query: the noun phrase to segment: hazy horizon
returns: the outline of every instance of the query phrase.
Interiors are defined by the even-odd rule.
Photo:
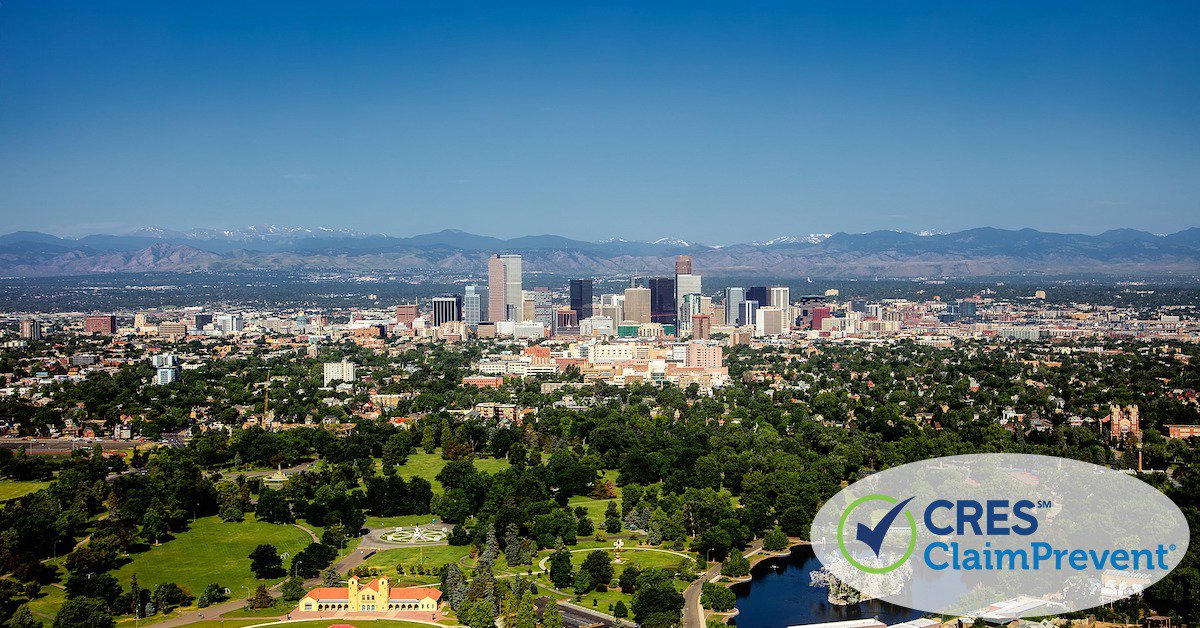
[[[275,228],[279,234],[302,231],[343,233],[356,237],[367,237],[378,236],[398,238],[407,238],[453,231],[476,236],[489,237],[505,240],[524,237],[565,237],[572,240],[597,243],[609,241],[648,242],[652,243],[658,240],[686,241],[690,245],[713,246],[725,246],[739,244],[764,243],[774,239],[791,238],[802,238],[810,236],[826,237],[840,233],[858,235],[881,231],[912,234],[922,236],[944,235],[979,229],[999,229],[1007,231],[1019,231],[1033,227],[1019,227],[1009,228],[984,225],[951,231],[930,229],[913,231],[898,229],[873,229],[865,231],[848,231],[764,234],[750,239],[734,241],[709,241],[675,237],[669,234],[654,238],[640,237],[635,235],[593,239],[572,237],[550,232],[530,232],[509,237],[499,236],[483,231],[475,231],[449,227],[427,231],[401,233],[380,231],[374,232],[339,228],[323,225],[268,224],[264,223],[222,227],[194,226],[176,229],[163,227],[159,225],[143,225],[129,230],[117,232],[95,232],[74,234],[43,229],[12,229],[0,231],[0,236],[21,232],[35,232],[75,241],[90,236],[134,236],[153,237],[149,230],[161,230],[169,234],[199,234],[198,232],[225,232],[249,235],[252,229]],[[1066,235],[1098,236],[1110,231],[1135,230],[1162,237],[1200,227],[1194,225],[1167,232],[1158,232],[1128,226],[1092,231],[1084,230],[1066,231],[1034,230],[1046,233],[1056,233]]]

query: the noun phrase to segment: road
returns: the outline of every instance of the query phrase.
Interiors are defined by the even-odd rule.
[[[99,444],[105,451],[129,450],[139,446],[150,444],[147,440],[116,440],[100,438],[79,439],[63,438],[0,438],[0,447],[16,450],[24,446],[29,454],[34,455],[61,454],[70,452],[75,449],[83,449],[89,450]]]
[[[720,576],[721,565],[718,564],[710,568],[684,591],[685,602],[683,612],[684,628],[704,628],[706,624],[704,616],[704,612],[699,600],[703,583],[715,580]],[[761,539],[755,541],[743,552],[743,556],[749,558],[761,550],[763,542]]]

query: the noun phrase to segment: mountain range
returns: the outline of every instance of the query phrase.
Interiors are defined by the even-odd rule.
[[[148,227],[122,235],[99,234],[73,239],[25,230],[0,236],[0,276],[58,276],[124,272],[320,271],[379,272],[429,271],[484,273],[488,253],[521,253],[526,271],[565,274],[607,275],[672,273],[675,254],[692,255],[696,272],[708,275],[808,276],[858,278],[961,277],[1033,275],[1059,276],[1074,275],[1139,278],[1200,276],[1200,228],[1195,227],[1164,236],[1131,229],[1117,229],[1094,235],[980,228],[951,233],[884,231],[786,236],[745,244],[714,246],[670,238],[644,242],[615,239],[595,243],[553,235],[536,235],[505,239],[452,230],[401,238],[336,229],[259,226],[230,230],[200,229],[177,231]]]

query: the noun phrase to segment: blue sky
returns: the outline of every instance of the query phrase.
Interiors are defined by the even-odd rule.
[[[1168,232],[1200,223],[1200,2],[1027,2],[533,3],[236,1],[230,2],[4,0],[0,8],[0,213],[8,227],[77,235],[155,225],[177,228],[268,223],[341,227],[403,235],[454,228],[503,237],[547,232],[588,239],[678,237],[721,243],[813,232],[1021,227],[1093,233],[1118,226]]]

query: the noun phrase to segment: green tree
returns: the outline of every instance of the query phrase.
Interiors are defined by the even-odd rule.
[[[168,528],[166,522],[157,510],[153,509],[147,511],[142,521],[141,537],[146,540],[157,545],[160,539],[167,535]]]
[[[732,590],[722,585],[710,582],[704,582],[702,586],[702,591],[700,601],[703,606],[717,612],[726,612],[732,609],[736,601],[736,596]]]
[[[249,557],[251,561],[251,570],[258,579],[268,578],[284,574],[282,559],[274,545],[268,544],[260,544],[250,553]]]
[[[466,603],[458,616],[459,621],[470,628],[495,628],[495,619],[494,610],[492,602],[484,598],[480,598]]]
[[[555,600],[552,597],[547,604],[543,612],[541,628],[563,628],[563,620],[561,612]]]
[[[629,565],[623,569],[618,579],[618,583],[622,593],[629,594],[633,594],[636,590],[636,583],[640,573],[640,569],[635,565]]]
[[[606,591],[609,583],[613,579],[614,572],[611,559],[607,552],[602,550],[596,550],[588,553],[580,567],[580,571],[590,574],[590,582],[593,588],[602,592]]]
[[[789,540],[786,534],[780,528],[774,528],[765,535],[763,543],[763,549],[770,551],[781,551],[787,548]]]
[[[7,625],[10,628],[43,628],[43,624],[38,620],[34,616],[27,605],[21,605],[9,620]]]
[[[659,569],[646,569],[639,575],[636,592],[633,597],[632,609],[635,621],[640,624],[673,625],[677,622],[684,603],[683,595],[675,588],[669,575]]]
[[[522,592],[515,619],[512,624],[512,628],[537,628],[535,610],[533,601],[533,597],[527,588]]]
[[[613,614],[615,618],[623,619],[628,617],[628,610],[623,600],[618,600],[615,605],[613,609]]]
[[[66,600],[55,617],[53,628],[115,628],[116,623],[112,614],[106,604],[93,598],[81,597]]]
[[[176,607],[186,605],[191,603],[192,599],[180,586],[175,583],[163,583],[155,587],[152,597],[152,601],[158,611],[164,613],[168,613]]]
[[[280,589],[282,600],[289,602],[297,602],[304,597],[306,591],[304,587],[304,579],[296,577],[291,577],[284,582]]]
[[[341,583],[340,575],[334,566],[331,566],[322,572],[322,582],[325,587],[336,587]]]
[[[552,555],[549,564],[549,569],[550,579],[556,588],[561,590],[573,586],[575,581],[570,554],[571,553],[561,546]]]
[[[615,501],[610,501],[607,506],[605,512],[605,531],[611,534],[620,532],[622,528],[621,518]]]
[[[721,565],[721,574],[730,577],[743,577],[749,575],[750,569],[750,564],[748,559],[743,556],[740,552],[735,552]]]
[[[259,494],[258,501],[255,507],[255,514],[258,520],[279,524],[292,523],[293,517],[287,501],[282,492],[263,487]]]
[[[266,585],[259,585],[255,590],[253,594],[246,604],[246,608],[251,610],[260,609],[265,609],[274,606],[275,601],[268,591]]]

